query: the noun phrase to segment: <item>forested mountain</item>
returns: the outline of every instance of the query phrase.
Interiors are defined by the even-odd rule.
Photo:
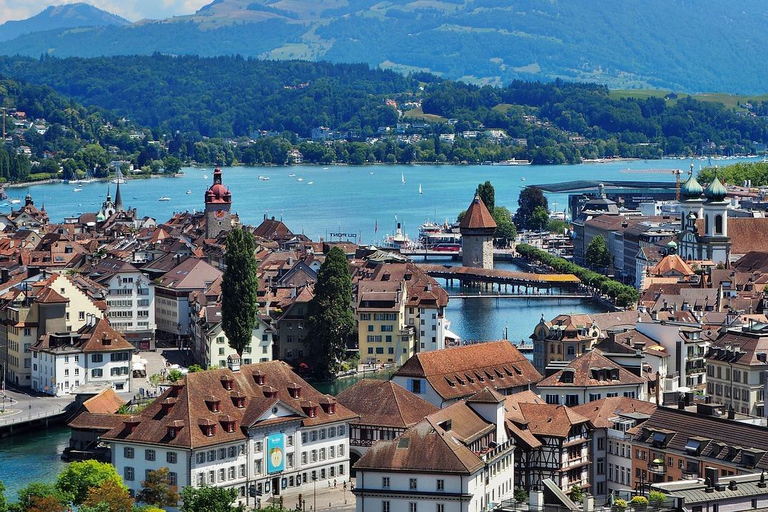
[[[608,3],[601,0],[442,0],[425,2],[421,0],[301,0],[217,0],[192,15],[154,22],[146,21],[122,27],[46,31],[19,37],[3,45],[0,52],[8,55],[21,54],[37,57],[44,53],[62,57],[161,53],[211,56],[239,54],[248,57],[359,62],[406,71],[421,70],[470,81],[503,84],[517,78],[541,80],[564,79],[597,82],[619,88],[650,87],[688,91],[765,92],[766,74],[760,60],[768,51],[768,21],[763,0],[618,0]]]
[[[395,124],[419,121],[425,126],[415,131],[430,140],[433,159],[442,153],[448,161],[474,161],[480,159],[526,158],[538,163],[575,163],[584,158],[619,156],[657,158],[665,154],[728,154],[754,152],[754,143],[768,143],[768,120],[753,113],[765,107],[765,103],[749,101],[752,111],[684,97],[615,98],[604,85],[584,83],[514,81],[505,87],[479,86],[447,80],[421,72],[407,76],[362,65],[319,63],[300,61],[265,61],[235,57],[178,57],[159,55],[81,59],[0,57],[0,74],[49,87],[92,108],[110,109],[115,113],[151,130],[156,139],[179,137],[191,145],[205,137],[252,139],[267,131],[290,140],[310,137],[313,128],[326,127],[346,134],[340,137],[355,141],[394,132]],[[466,152],[467,142],[457,136],[455,144],[440,143],[438,135],[490,129],[502,130],[507,138],[491,153]],[[187,158],[195,152],[188,149],[180,158]],[[512,147],[508,140],[525,140]],[[407,143],[400,141],[403,152]]]
[[[124,25],[128,25],[130,21],[84,3],[76,3],[58,6],[51,6],[34,16],[24,20],[6,22],[0,25],[0,42],[10,40],[23,35],[51,30],[66,29],[81,27],[90,27]]]

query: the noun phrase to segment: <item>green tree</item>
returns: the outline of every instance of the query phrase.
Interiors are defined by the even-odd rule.
[[[537,206],[532,213],[529,226],[533,229],[538,230],[543,230],[548,226],[549,222],[549,215],[546,209],[541,206]]]
[[[237,496],[236,490],[232,488],[228,489],[217,487],[211,487],[204,485],[198,488],[191,486],[185,487],[181,493],[181,497],[183,504],[181,508],[182,512],[237,512],[244,509],[240,506],[233,506],[232,503],[236,500]]]
[[[495,190],[493,186],[490,181],[486,181],[485,183],[479,184],[476,190],[476,193],[480,198],[491,213],[493,213],[495,208]]]
[[[173,174],[177,173],[181,170],[182,164],[181,160],[173,156],[166,156],[163,160],[163,165],[165,172],[169,174]]]
[[[1,480],[0,482],[0,512],[7,512],[8,508],[8,506],[7,499],[5,494],[6,488],[3,482]]]
[[[95,512],[100,508],[104,509],[108,512],[131,512],[135,501],[131,497],[126,487],[120,483],[113,480],[104,480],[97,486],[88,489],[87,496],[79,510],[85,512],[90,508]]]
[[[33,510],[49,512],[59,512],[64,510],[71,498],[67,495],[63,493],[53,484],[48,484],[37,482],[33,482],[18,492],[18,501],[10,506],[9,510],[13,512],[25,512]]]
[[[497,239],[501,239],[506,241],[510,240],[514,240],[517,234],[516,228],[512,221],[512,216],[510,212],[506,207],[501,206],[499,207],[495,207],[491,212],[493,218],[497,225],[495,236]]]
[[[70,496],[71,500],[74,505],[79,505],[85,501],[89,489],[100,486],[104,481],[111,481],[122,486],[122,479],[113,465],[93,460],[88,460],[84,461],[70,463],[63,471],[59,473],[56,486],[61,492]]]
[[[311,349],[315,366],[313,370],[319,379],[329,379],[335,376],[340,362],[343,358],[348,337],[354,332],[355,320],[352,308],[352,284],[349,264],[343,251],[335,246],[328,253],[324,262],[320,268],[315,286],[315,295],[308,305],[308,324],[312,342]]]
[[[146,480],[142,481],[142,488],[137,494],[136,501],[159,507],[175,507],[179,500],[179,494],[176,486],[169,483],[169,470],[166,466],[155,471],[149,471]]]
[[[514,224],[521,229],[533,229],[531,225],[531,221],[533,214],[537,207],[541,207],[548,212],[548,202],[541,189],[532,186],[524,188],[520,193],[518,203],[518,208],[514,216]]]
[[[528,494],[526,490],[522,487],[517,487],[516,489],[515,487],[513,498],[519,503],[523,503],[527,502],[528,498]]]
[[[588,245],[585,257],[587,265],[592,268],[603,268],[609,266],[611,261],[611,256],[604,238],[600,234],[592,239]]]
[[[169,382],[176,382],[180,381],[183,377],[184,375],[181,371],[181,370],[174,368],[169,371],[167,375],[167,378]]]
[[[254,255],[255,249],[255,243],[251,233],[239,228],[235,228],[230,231],[226,238],[225,247],[225,261],[226,269],[224,273],[221,286],[222,290],[222,327],[228,339],[229,345],[241,357],[244,350],[250,343],[253,329],[256,325],[258,308],[257,295],[258,284],[257,277],[257,263]]]

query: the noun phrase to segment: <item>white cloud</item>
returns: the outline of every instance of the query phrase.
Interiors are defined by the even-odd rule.
[[[92,5],[98,8],[123,17],[131,21],[147,18],[152,19],[159,19],[176,15],[191,14],[212,0],[96,0],[84,0]],[[21,20],[36,15],[50,5],[59,5],[75,3],[83,0],[0,0],[0,23],[12,20]]]

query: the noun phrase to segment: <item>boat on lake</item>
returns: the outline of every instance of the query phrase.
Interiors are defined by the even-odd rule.
[[[531,165],[531,161],[522,159],[511,159],[507,160],[503,160],[497,163],[492,165],[509,166],[518,166]]]
[[[172,199],[168,196],[162,196],[158,198],[158,201],[169,201]]]
[[[264,181],[269,181],[270,179],[270,177],[262,175],[259,175],[258,178],[259,180]]]
[[[79,192],[83,190],[81,187],[78,187],[73,189],[73,192]]]
[[[191,194],[192,192],[191,188],[190,190],[189,188],[187,191],[186,189],[186,194]]]
[[[112,183],[119,184],[124,184],[126,181],[120,169],[117,169],[115,173],[115,178],[111,180]]]

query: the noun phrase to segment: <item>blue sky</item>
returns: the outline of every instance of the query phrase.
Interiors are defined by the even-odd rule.
[[[159,19],[177,15],[191,14],[204,5],[208,4],[212,0],[79,0],[90,4],[96,7],[121,16],[131,21],[137,21],[141,19]],[[78,0],[0,0],[0,23],[10,20],[18,20],[27,18],[36,14],[51,5],[59,5],[73,3],[77,3]]]

